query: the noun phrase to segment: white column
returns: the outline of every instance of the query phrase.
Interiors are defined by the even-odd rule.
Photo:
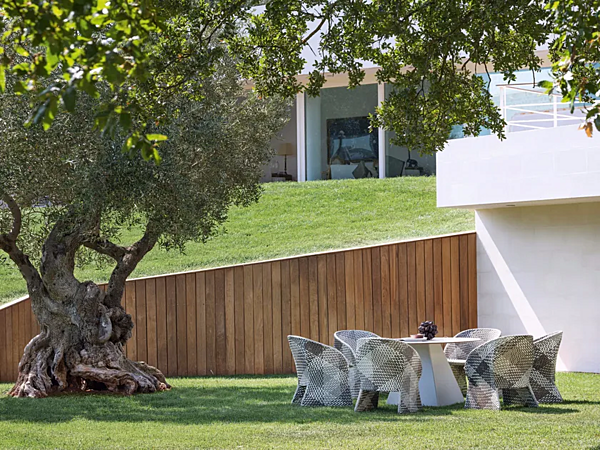
[[[306,150],[305,171],[306,181],[321,180],[323,170],[327,163],[327,157],[322,148],[322,144],[321,101],[321,96],[311,97],[307,96],[305,103],[305,146]]]
[[[306,181],[306,141],[305,118],[305,93],[298,93],[296,99],[296,118],[297,140],[297,179],[300,183]]]
[[[378,142],[379,178],[381,179],[385,178],[386,172],[386,148],[387,150],[386,131],[382,128],[378,128]],[[378,83],[378,105],[380,105],[384,102],[385,98],[385,83]]]

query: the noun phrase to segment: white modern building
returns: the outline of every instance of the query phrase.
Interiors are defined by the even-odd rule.
[[[437,155],[437,194],[439,207],[475,209],[478,243],[478,326],[500,328],[504,334],[531,334],[537,337],[558,330],[564,330],[558,370],[600,372],[600,341],[594,337],[600,319],[600,137],[589,138],[577,125],[581,118],[571,116],[559,99],[524,91],[518,86],[509,89],[501,87],[502,104],[509,124],[505,141],[501,141],[495,136],[451,140],[445,150]]]
[[[292,180],[299,181],[374,177],[379,178],[412,175],[435,175],[435,156],[429,155],[409,154],[408,149],[390,144],[394,134],[384,130],[369,130],[369,115],[374,114],[377,106],[385,97],[387,86],[377,83],[374,75],[377,68],[366,68],[365,82],[359,87],[347,89],[348,80],[345,74],[329,76],[325,86],[318,97],[311,97],[303,93],[298,95],[294,103],[289,123],[272,142],[273,149],[281,154],[275,157],[265,169],[263,181],[274,181],[286,178],[274,175],[283,171],[287,161],[287,173]],[[411,169],[404,164],[409,158],[418,162]],[[292,155],[283,156],[292,148]],[[306,75],[300,75],[301,80]]]

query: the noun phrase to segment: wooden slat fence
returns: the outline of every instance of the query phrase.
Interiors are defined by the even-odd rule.
[[[386,337],[400,337],[415,333],[422,320],[436,320],[441,335],[451,336],[463,329],[477,327],[476,233],[463,233],[453,235],[302,256],[128,281],[123,301],[125,308],[133,317],[136,326],[126,348],[127,356],[157,366],[168,376],[177,376],[293,373],[294,367],[286,336],[296,334],[333,345],[333,331],[345,329],[366,329]],[[30,301],[26,299],[0,308],[0,381],[8,382],[16,380],[18,363],[25,345],[40,330],[31,308]]]

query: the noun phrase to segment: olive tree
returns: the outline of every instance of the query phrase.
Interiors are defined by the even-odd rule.
[[[128,360],[122,349],[135,326],[121,304],[126,279],[145,255],[156,246],[180,249],[190,240],[206,240],[226,217],[230,205],[245,205],[258,198],[261,167],[268,158],[270,138],[285,124],[288,106],[281,100],[264,100],[242,89],[239,75],[231,58],[223,57],[211,75],[195,86],[193,101],[187,96],[175,97],[167,108],[172,117],[168,128],[148,129],[149,133],[169,133],[170,139],[162,145],[160,165],[122,152],[123,138],[117,131],[113,137],[92,131],[98,100],[82,95],[73,114],[58,116],[50,130],[44,131],[41,126],[23,127],[28,112],[26,96],[5,95],[0,99],[0,248],[16,266],[26,281],[34,312],[42,331],[27,345],[20,363],[18,380],[10,392],[14,396],[41,397],[69,389],[105,389],[128,394],[163,390],[169,387],[160,371],[144,363]],[[106,291],[101,290],[95,282],[77,279],[73,272],[78,264],[99,258],[114,265]],[[119,232],[125,227],[139,227],[144,231],[135,243],[120,243]]]

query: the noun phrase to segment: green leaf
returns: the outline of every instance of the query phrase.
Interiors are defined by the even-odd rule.
[[[552,82],[548,80],[543,80],[538,83],[538,86],[542,88],[546,89],[547,93],[549,93],[553,90],[554,86]]]
[[[154,159],[154,160],[157,165],[161,163],[162,162],[162,158],[159,153],[157,149],[157,148],[154,147],[153,150],[152,159]]]
[[[33,111],[34,114],[33,119],[29,120],[27,126],[30,126],[32,124],[38,124],[45,116],[47,108],[47,103],[45,103],[41,105],[37,108],[38,109]]]
[[[46,59],[48,67],[50,71],[54,69],[58,64],[59,62],[59,56],[51,52],[50,48],[48,47],[46,51]]]
[[[20,55],[24,57],[29,57],[30,55],[28,51],[21,46],[15,46],[15,51]]]
[[[4,65],[0,65],[0,91],[2,94],[5,90],[6,86],[5,67]]]
[[[63,101],[66,109],[68,110],[66,111],[72,112],[75,110],[76,102],[76,90],[73,86],[69,86],[65,91],[62,96]]]
[[[48,103],[49,103],[48,107],[46,110],[46,114],[44,115],[42,124],[44,131],[48,130],[54,121],[58,108],[58,101],[57,97],[51,97]]]
[[[146,134],[146,139],[148,139],[150,141],[165,141],[169,138],[167,136],[160,134]]]
[[[119,122],[123,130],[127,131],[131,128],[132,120],[131,114],[127,112],[124,112],[120,114],[119,118]]]
[[[594,123],[595,125],[597,130],[600,131],[600,116],[598,116],[594,119]]]

